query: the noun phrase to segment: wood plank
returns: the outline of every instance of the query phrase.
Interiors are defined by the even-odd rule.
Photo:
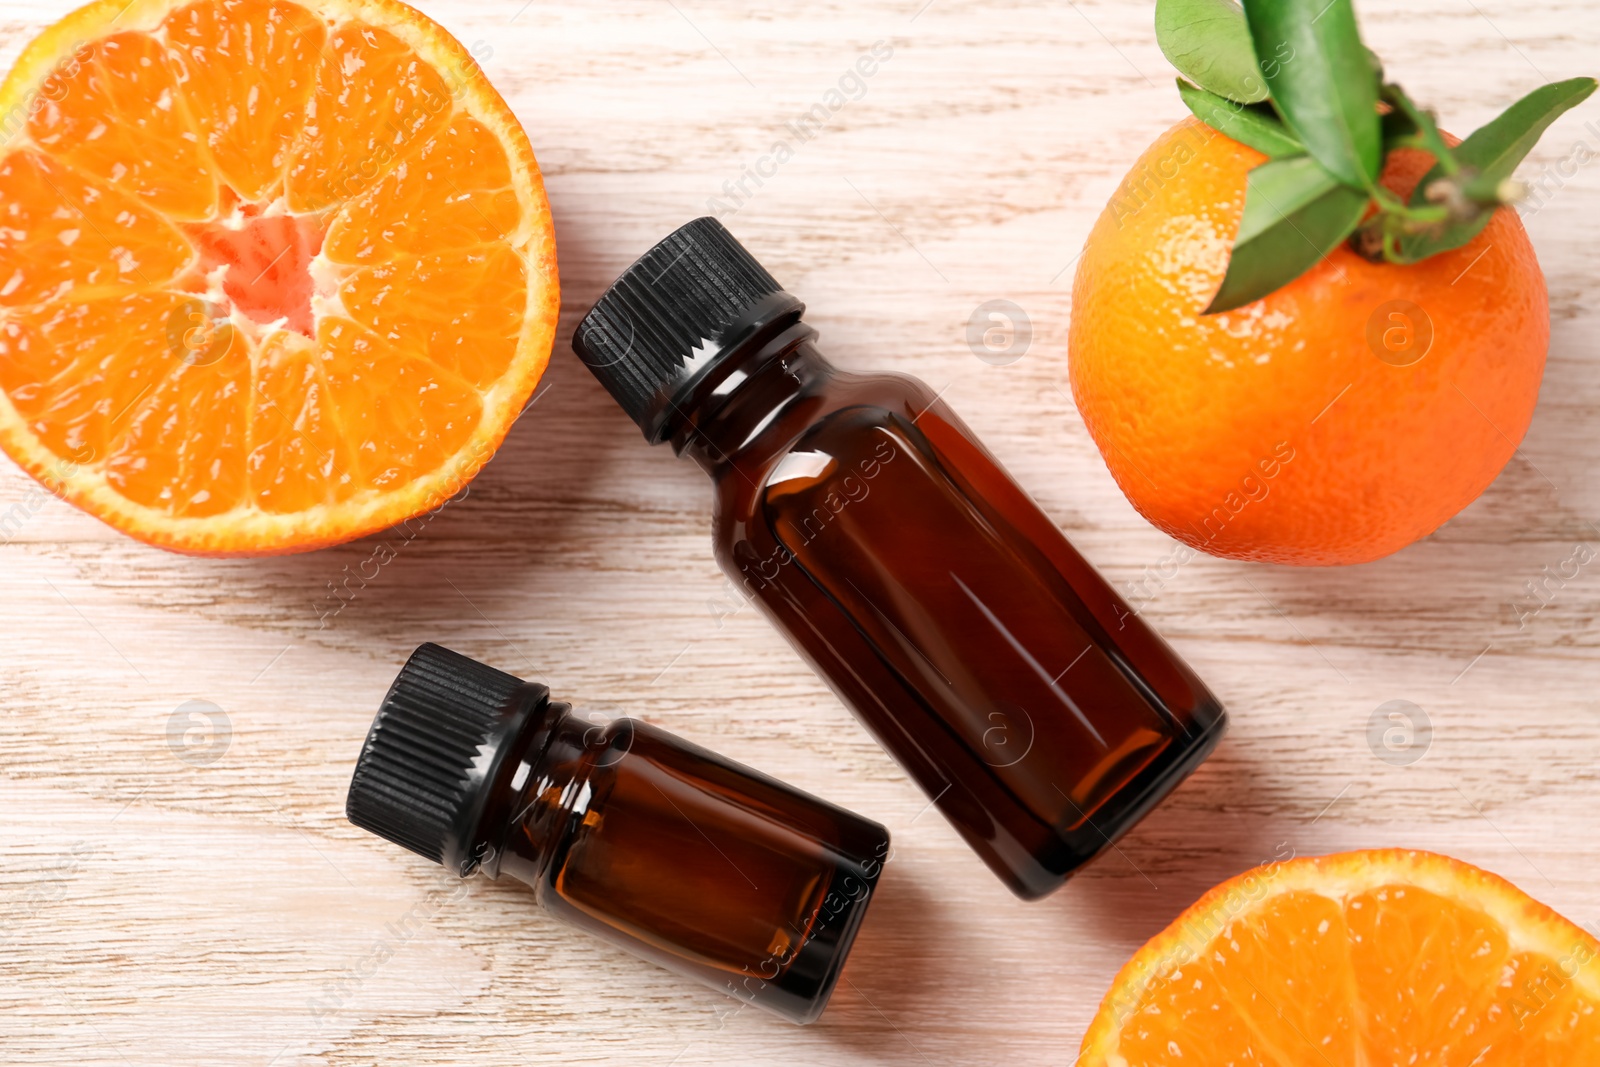
[[[1139,519],[1108,476],[1065,387],[1072,262],[1091,224],[1133,157],[1183,113],[1142,1],[825,0],[800,6],[703,0],[575,2],[456,0],[423,4],[466,43],[493,48],[484,68],[530,130],[556,213],[566,303],[548,390],[471,489],[408,540],[395,532],[301,558],[197,561],[138,546],[54,499],[32,506],[33,482],[0,462],[0,513],[23,502],[34,514],[0,549],[0,596],[9,609],[0,670],[0,1051],[6,1063],[315,1065],[504,1063],[1068,1064],[1110,978],[1135,948],[1219,879],[1284,854],[1400,844],[1444,850],[1503,874],[1578,922],[1600,924],[1590,804],[1600,785],[1600,574],[1587,567],[1534,616],[1518,619],[1526,582],[1600,536],[1594,428],[1600,416],[1600,166],[1578,167],[1527,220],[1552,292],[1553,336],[1540,410],[1523,449],[1483,498],[1428,540],[1358,569],[1292,570],[1199,558],[1150,586],[1174,543]],[[709,485],[693,466],[645,444],[566,349],[574,323],[613,276],[658,237],[718,199],[878,40],[894,49],[864,88],[726,221],[807,304],[826,351],[845,366],[913,372],[945,394],[1089,558],[1120,586],[1144,584],[1143,609],[1229,704],[1235,727],[1215,759],[1108,857],[1043,904],[1012,899],[753,608],[719,618],[724,583],[708,552]],[[409,649],[428,638],[531,675],[586,707],[637,715],[885,822],[898,849],[833,1007],[805,1032],[724,1002],[545,919],[515,883],[451,885],[439,872],[346,824],[343,791],[376,702]],[[1591,72],[1600,32],[1588,0],[1522,6],[1505,0],[1367,0],[1360,7],[1369,39],[1411,91],[1464,131],[1540,81]],[[1025,307],[1035,332],[1027,357],[1003,368],[975,360],[963,338],[974,307],[999,296]],[[1434,730],[1427,756],[1404,768],[1376,759],[1366,736],[1374,708],[1399,698],[1425,708]],[[1593,103],[1559,121],[1521,172],[1533,179],[1600,135]],[[169,730],[191,699],[222,708],[231,733],[208,764]],[[0,64],[73,2],[25,0],[0,11]],[[383,544],[397,553],[344,602],[329,593]]]

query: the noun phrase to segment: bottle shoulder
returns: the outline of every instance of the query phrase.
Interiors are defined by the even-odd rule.
[[[766,482],[774,469],[788,462],[794,453],[806,450],[808,441],[842,420],[854,424],[885,422],[893,417],[914,422],[938,402],[937,394],[920,379],[898,374],[860,374],[839,372],[817,385],[801,390],[734,454],[716,475],[720,497],[733,504],[745,499]]]

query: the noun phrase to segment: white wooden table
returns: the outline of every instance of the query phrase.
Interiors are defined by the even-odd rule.
[[[692,465],[650,448],[569,353],[571,327],[608,281],[657,237],[704,210],[880,39],[893,57],[726,222],[809,307],[826,351],[848,367],[911,371],[938,387],[1113,582],[1135,583],[1173,547],[1124,502],[1077,417],[1065,383],[1071,264],[1094,218],[1143,146],[1184,113],[1153,37],[1149,0],[822,0],[802,5],[706,0],[437,0],[424,6],[471,47],[527,126],[543,167],[557,221],[566,303],[546,393],[463,500],[438,515],[336,615],[329,585],[359,571],[383,537],[298,558],[208,563],[145,548],[50,499],[0,551],[0,1060],[7,1064],[828,1064],[1068,1064],[1109,980],[1131,952],[1212,884],[1268,858],[1390,844],[1440,849],[1501,873],[1582,924],[1600,924],[1595,832],[1600,790],[1600,569],[1585,567],[1529,616],[1526,584],[1588,544],[1599,551],[1600,163],[1577,168],[1528,222],[1552,292],[1553,341],[1541,405],[1524,447],[1482,499],[1427,541],[1364,568],[1301,571],[1199,558],[1162,586],[1144,610],[1231,707],[1234,730],[1212,761],[1113,853],[1042,904],[1013,900],[753,608],[728,616],[708,541],[709,482]],[[832,1008],[806,1031],[725,1002],[543,918],[516,883],[452,885],[439,870],[346,824],[342,808],[351,767],[380,695],[410,648],[428,638],[553,684],[558,694],[597,709],[635,714],[886,822],[898,848]],[[1595,71],[1600,35],[1597,0],[1363,0],[1365,34],[1408,88],[1462,133],[1537,83]],[[969,315],[995,297],[1021,304],[1035,331],[1028,355],[1007,367],[977,360],[964,340]],[[1557,124],[1522,171],[1532,179],[1585,145],[1600,156],[1600,106],[1593,101]],[[1393,699],[1418,705],[1431,722],[1404,764],[1369,745],[1369,718]],[[73,5],[69,0],[13,0],[0,9],[0,62]],[[0,463],[0,512],[32,499],[33,483]]]

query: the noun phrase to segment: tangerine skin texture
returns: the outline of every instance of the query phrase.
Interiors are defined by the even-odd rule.
[[[1077,405],[1115,480],[1137,510],[1165,533],[1198,549],[1223,557],[1301,565],[1351,564],[1380,559],[1431,533],[1482,493],[1514,454],[1535,409],[1549,338],[1548,299],[1534,250],[1516,213],[1502,208],[1469,244],[1409,266],[1371,263],[1342,244],[1294,282],[1245,307],[1212,316],[1200,314],[1222,281],[1244,204],[1247,171],[1267,158],[1190,117],[1166,132],[1142,155],[1096,222],[1074,277],[1069,376]],[[1405,198],[1433,161],[1428,153],[1404,148],[1390,154],[1381,183]],[[1401,367],[1423,334],[1416,314],[1396,321],[1380,308],[1393,300],[1414,303],[1432,324],[1432,345],[1420,359]],[[1375,344],[1367,337],[1376,314]]]

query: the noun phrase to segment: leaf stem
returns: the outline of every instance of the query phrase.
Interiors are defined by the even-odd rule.
[[[1444,139],[1431,112],[1417,106],[1397,83],[1388,83],[1382,87],[1381,98],[1399,110],[1414,124],[1419,145],[1432,154],[1445,175],[1454,176],[1462,170],[1451,148]]]

